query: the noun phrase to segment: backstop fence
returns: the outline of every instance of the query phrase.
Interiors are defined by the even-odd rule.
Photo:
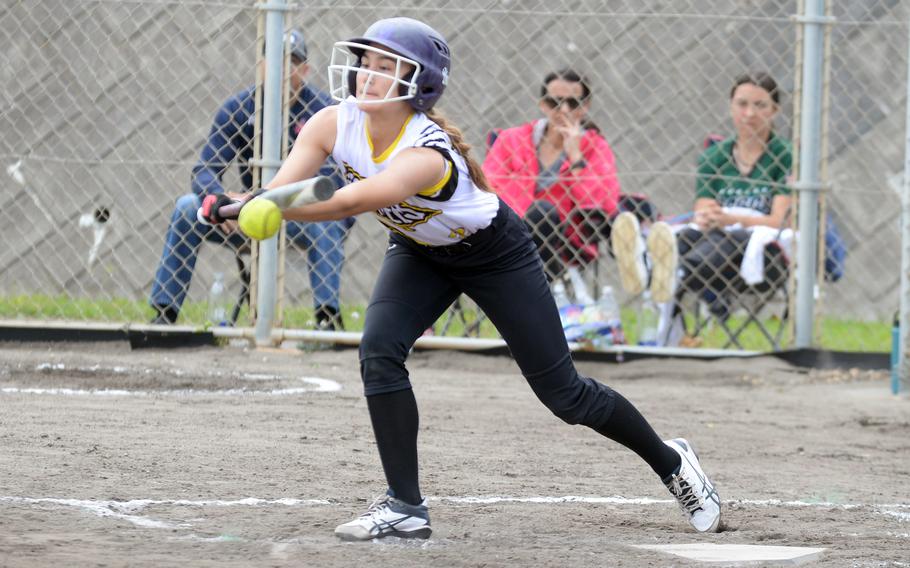
[[[719,1],[463,0],[433,2],[287,4],[281,26],[302,29],[308,47],[309,87],[327,91],[326,69],[333,42],[359,35],[379,17],[408,16],[428,22],[447,38],[453,57],[449,86],[439,108],[463,129],[479,161],[487,160],[504,130],[526,125],[537,156],[498,155],[500,178],[544,201],[570,165],[564,146],[548,148],[553,128],[532,125],[553,110],[571,111],[572,101],[548,99],[544,79],[550,72],[571,67],[586,78],[592,94],[580,102],[610,150],[610,170],[587,171],[558,220],[557,235],[540,245],[553,264],[552,277],[583,282],[593,300],[609,284],[619,297],[628,338],[634,342],[639,299],[623,291],[608,235],[618,204],[648,202],[662,219],[681,226],[690,221],[700,180],[699,157],[710,150],[723,157],[737,133],[730,90],[737,75],[764,70],[779,83],[780,103],[772,122],[775,136],[792,150],[792,162],[773,164],[789,171],[784,189],[793,191],[783,229],[799,229],[796,203],[802,112],[814,105],[820,116],[818,232],[810,235],[775,233],[779,254],[765,255],[758,303],[745,301],[757,281],[744,279],[740,262],[716,269],[715,282],[687,295],[686,329],[698,331],[701,345],[730,346],[730,331],[748,322],[732,345],[767,350],[792,345],[798,283],[798,238],[809,239],[818,256],[811,296],[814,345],[860,351],[888,351],[901,293],[901,243],[909,242],[900,225],[907,95],[908,3],[895,0],[830,1],[813,23],[824,29],[822,87],[808,107],[802,101],[807,22],[805,6],[795,0]],[[240,262],[250,263],[245,250],[206,242],[196,226],[178,236],[183,247],[168,247],[166,236],[179,215],[174,206],[219,175],[225,191],[241,191],[267,162],[261,159],[261,86],[265,31],[263,16],[277,4],[230,1],[5,0],[0,5],[0,52],[3,106],[0,110],[4,243],[0,250],[0,317],[9,320],[147,323],[155,314],[149,304],[179,296],[179,323],[204,325],[213,275],[223,273],[232,302],[241,299]],[[346,330],[357,331],[386,245],[385,228],[365,214],[316,254],[318,234],[296,235],[284,256],[277,326],[312,328],[324,303],[338,302]],[[476,315],[467,300],[436,333],[496,335],[488,324],[470,325]],[[291,138],[305,118],[288,112],[279,128]],[[735,155],[743,176],[752,175],[748,156]],[[236,150],[204,159],[205,147]],[[236,325],[253,325],[245,305]],[[225,116],[223,105],[232,97],[236,116]],[[253,101],[252,114],[244,112],[243,95]],[[555,165],[548,185],[538,175]],[[652,219],[640,217],[645,235]],[[780,268],[769,282],[768,267]],[[582,185],[595,193],[578,195]],[[292,108],[296,93],[284,98]]]

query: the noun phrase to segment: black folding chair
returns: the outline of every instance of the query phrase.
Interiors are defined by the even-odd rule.
[[[735,347],[739,349],[744,348],[740,340],[741,336],[748,328],[753,327],[766,339],[772,349],[777,350],[781,348],[781,340],[788,316],[789,296],[788,284],[790,263],[780,244],[776,241],[771,241],[764,249],[764,279],[759,283],[752,285],[746,283],[739,274],[730,280],[723,290],[719,290],[720,297],[710,303],[706,300],[704,290],[698,293],[694,305],[694,328],[686,331],[689,336],[698,337],[711,322],[715,322],[724,332],[727,338],[723,348]],[[776,331],[770,330],[762,318],[768,314],[779,322]],[[677,294],[677,304],[680,305],[687,290],[681,288]],[[712,304],[724,306],[723,312],[711,309]],[[733,316],[743,314],[743,318],[740,322]]]

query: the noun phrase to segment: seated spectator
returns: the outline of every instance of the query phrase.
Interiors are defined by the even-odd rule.
[[[519,126],[501,130],[489,150],[483,165],[484,174],[500,196],[528,225],[543,261],[548,278],[552,280],[562,274],[567,264],[576,265],[588,262],[597,256],[598,240],[608,234],[610,217],[615,214],[620,196],[620,186],[611,148],[596,126],[588,117],[592,93],[586,79],[569,68],[547,74],[541,87],[539,107],[544,117]]]
[[[193,169],[191,184],[192,192],[178,198],[166,235],[163,253],[155,275],[150,301],[155,313],[153,324],[170,324],[176,322],[190,285],[200,245],[203,239],[238,249],[248,244],[248,240],[237,228],[236,221],[228,221],[215,227],[199,223],[196,215],[203,198],[209,194],[225,193],[221,183],[223,175],[233,161],[237,163],[244,192],[252,190],[253,174],[250,162],[253,157],[254,143],[255,87],[249,87],[226,100],[217,113],[197,164]],[[347,220],[312,223],[288,222],[286,228],[287,239],[307,250],[307,260],[318,326],[323,329],[341,328],[339,293],[341,272],[344,260],[344,241],[353,222],[352,218]],[[298,30],[291,30],[286,37],[290,45],[291,62],[289,83],[292,92],[288,140],[291,145],[304,123],[318,111],[332,103],[328,95],[304,83],[309,72],[307,52],[302,33]],[[327,161],[319,174],[332,176],[339,188],[345,183],[333,162]],[[240,194],[229,193],[233,198]]]
[[[711,311],[722,318],[728,314],[724,290],[740,272],[747,246],[757,228],[766,227],[777,235],[783,230],[791,207],[791,190],[787,185],[792,163],[791,143],[773,133],[773,120],[780,108],[780,96],[777,84],[766,72],[737,76],[730,93],[730,108],[735,134],[708,147],[699,157],[693,223],[673,229],[665,223],[655,223],[648,237],[650,274],[642,253],[644,249],[637,220],[623,214],[614,223],[612,244],[619,266],[623,287],[631,293],[641,292],[649,278],[654,301],[665,302],[672,298],[677,261],[683,289],[701,294],[710,303]]]

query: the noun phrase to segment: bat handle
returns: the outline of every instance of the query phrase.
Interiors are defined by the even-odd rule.
[[[217,210],[220,216],[225,219],[236,219],[241,209],[250,199],[241,199],[227,205],[222,206]],[[213,226],[203,217],[203,210],[201,207],[197,209],[196,216],[198,222],[207,226]],[[257,192],[252,194],[251,198],[263,192],[259,189]]]

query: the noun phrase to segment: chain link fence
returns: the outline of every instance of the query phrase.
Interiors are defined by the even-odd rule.
[[[149,304],[175,203],[191,191],[191,179],[220,108],[228,98],[255,85],[262,9],[252,2],[59,0],[8,0],[0,5],[0,51],[3,109],[0,113],[4,239],[0,257],[0,318],[144,323],[156,316]],[[385,4],[335,3],[297,5],[287,13],[287,25],[304,31],[309,53],[309,86],[327,90],[326,69],[333,42],[360,34],[377,18],[405,15],[427,21],[447,37],[453,54],[451,81],[439,108],[460,126],[482,161],[500,141],[498,132],[546,117],[541,87],[547,73],[569,67],[586,77],[591,90],[587,114],[611,149],[615,166],[609,191],[594,182],[598,195],[579,196],[587,205],[573,232],[541,245],[555,260],[557,277],[573,266],[593,298],[608,284],[618,293],[628,340],[635,341],[639,298],[624,291],[607,236],[618,193],[653,204],[663,220],[686,222],[695,202],[699,157],[708,142],[735,135],[729,95],[736,75],[763,70],[777,80],[782,95],[773,131],[786,142],[796,134],[801,24],[792,17],[803,9],[796,0],[686,1],[465,1]],[[899,290],[899,193],[903,170],[908,3],[893,0],[830,2],[829,40],[823,163],[825,229],[835,228],[845,253],[826,271],[820,262],[816,311],[816,342],[825,347],[866,351],[887,351]],[[795,252],[787,250],[767,263],[781,268],[757,303],[740,293],[720,319],[703,292],[688,293],[684,302],[687,330],[706,346],[733,346],[763,349],[788,345]],[[346,233],[338,293],[345,328],[356,332],[385,248],[385,229],[365,214]],[[242,299],[242,276],[233,248],[203,242],[177,322],[203,325],[214,274],[223,273],[232,304]],[[314,278],[307,239],[289,245],[284,265],[281,326],[313,328],[321,300],[313,295],[323,281]],[[477,324],[469,301],[436,328],[437,333],[495,335],[488,323]],[[222,185],[226,191],[241,191],[242,173],[233,165],[225,169]],[[738,285],[738,266],[716,272],[727,287]],[[237,325],[251,324],[244,305]],[[515,178],[537,178],[526,170]]]

